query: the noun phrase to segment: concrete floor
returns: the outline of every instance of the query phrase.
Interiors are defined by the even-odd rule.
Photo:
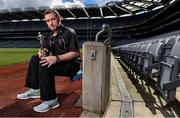
[[[128,75],[128,73],[123,69],[121,65],[118,65],[118,67],[119,72],[121,73],[121,77],[117,77],[115,73],[116,72],[113,67],[113,66],[117,66],[117,65],[112,65],[111,68],[111,100],[107,109],[105,113],[104,114],[105,117],[122,117],[122,106],[121,106],[123,102],[121,96],[119,88],[120,88],[117,83],[118,83],[118,79],[122,79],[131,97],[133,106],[133,116],[131,117],[180,117],[180,87],[178,88],[177,89],[176,96],[177,102],[176,100],[175,104],[168,108],[164,107],[166,104],[166,103],[159,95],[155,95],[154,92],[155,91],[153,85],[155,83],[150,83],[150,85],[148,86],[144,83],[147,83],[143,80],[134,78]],[[114,61],[118,61],[113,58],[112,57],[112,62]]]

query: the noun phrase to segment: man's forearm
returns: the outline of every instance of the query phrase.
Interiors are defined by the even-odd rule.
[[[60,61],[68,61],[80,56],[80,52],[70,52],[60,55],[56,55],[59,57]]]

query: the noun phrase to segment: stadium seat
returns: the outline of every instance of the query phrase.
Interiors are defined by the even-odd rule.
[[[170,54],[171,55],[165,55],[166,57],[166,61],[162,61],[160,64],[159,78],[158,79],[157,86],[162,95],[166,98],[167,102],[170,103],[174,101],[175,100],[176,90],[177,87],[180,86],[180,80],[178,76],[178,72],[180,71],[180,52],[179,54],[180,46],[180,40],[178,39],[173,46],[171,51]]]

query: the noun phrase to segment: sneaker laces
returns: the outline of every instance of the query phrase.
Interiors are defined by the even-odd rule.
[[[30,94],[32,91],[32,89],[30,89],[28,90],[23,94]]]
[[[38,90],[31,89],[27,90],[24,94],[30,94],[40,91]]]
[[[57,101],[58,98],[51,100],[42,102],[42,104],[46,105],[50,105],[54,102]]]

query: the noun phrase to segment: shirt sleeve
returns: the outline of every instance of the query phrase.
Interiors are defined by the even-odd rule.
[[[67,36],[67,50],[70,51],[79,51],[78,39],[77,38],[75,31],[72,29],[70,29]]]

